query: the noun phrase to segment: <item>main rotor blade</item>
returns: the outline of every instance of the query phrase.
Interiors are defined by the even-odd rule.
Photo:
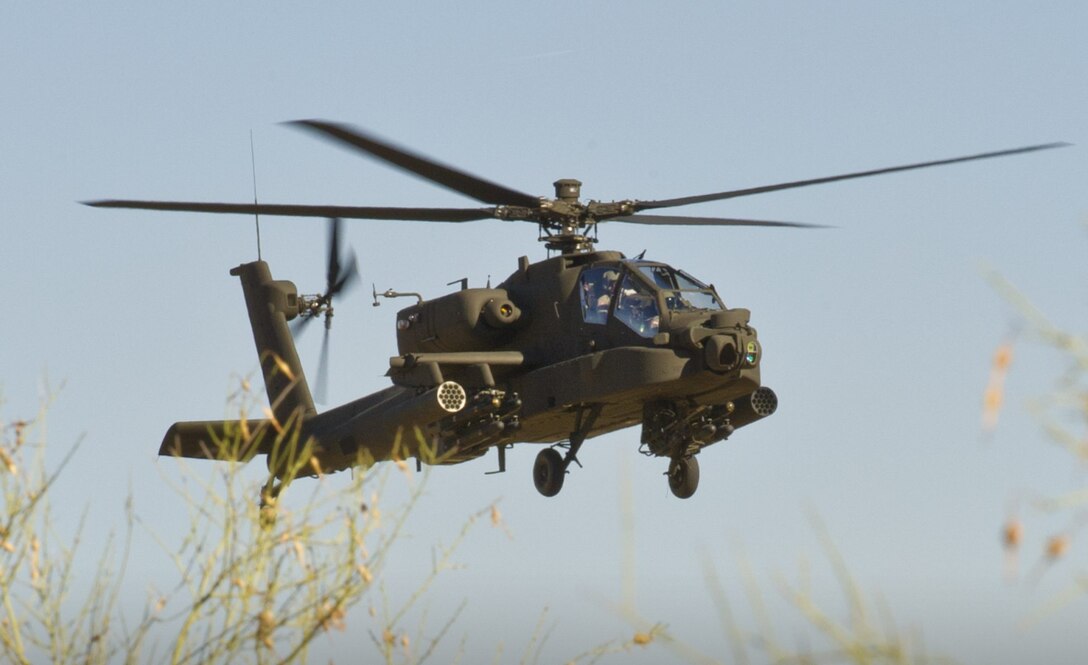
[[[149,201],[143,200],[97,200],[82,202],[86,205],[96,207],[234,214],[309,217],[324,217],[366,219],[446,222],[462,222],[494,218],[495,208],[416,208],[273,204]]]
[[[538,198],[483,179],[425,157],[415,154],[344,125],[320,120],[300,120],[286,123],[310,130],[353,147],[381,160],[435,183],[463,194],[482,202],[497,205],[509,205],[536,208],[541,203]]]
[[[639,224],[658,225],[713,226],[743,226],[766,227],[817,228],[829,228],[823,225],[790,222],[727,218],[660,215],[646,215],[638,214],[633,216],[615,217],[600,221],[605,222],[619,222]]]
[[[670,199],[646,201],[634,201],[635,210],[664,208],[732,198],[775,191],[897,172],[963,162],[1007,156],[1068,146],[1067,142],[1043,144],[953,158],[884,168],[825,177],[715,193]]]

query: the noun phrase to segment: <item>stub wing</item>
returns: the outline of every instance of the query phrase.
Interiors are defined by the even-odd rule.
[[[246,461],[258,454],[267,454],[275,438],[276,433],[270,420],[217,420],[177,422],[170,427],[164,437],[158,455],[199,459]]]

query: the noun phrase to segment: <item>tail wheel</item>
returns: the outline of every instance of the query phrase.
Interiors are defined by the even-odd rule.
[[[538,453],[534,466],[533,473],[534,483],[537,489],[543,496],[550,497],[557,495],[562,488],[565,475],[565,467],[562,456],[553,448],[547,448]]]
[[[699,463],[695,457],[687,457],[683,458],[674,458],[670,463],[667,475],[670,489],[676,497],[684,499],[690,498],[697,489],[699,481]]]

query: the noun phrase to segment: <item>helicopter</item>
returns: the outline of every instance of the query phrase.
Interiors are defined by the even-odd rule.
[[[497,450],[498,472],[506,471],[506,451],[517,443],[543,444],[531,469],[535,487],[543,496],[557,496],[586,439],[640,425],[640,453],[668,460],[667,485],[676,498],[690,498],[699,487],[699,454],[738,430],[774,414],[779,403],[775,392],[760,381],[762,349],[748,309],[727,306],[712,285],[666,263],[595,248],[599,223],[698,226],[816,227],[794,222],[642,213],[656,210],[929,167],[1034,152],[1068,145],[1052,143],[715,193],[656,200],[581,201],[581,182],[565,177],[554,182],[554,197],[537,197],[450,167],[349,125],[321,120],[301,120],[287,123],[487,205],[473,208],[423,208],[192,202],[114,199],[83,202],[92,207],[329,218],[329,255],[325,293],[305,296],[290,281],[273,279],[268,263],[259,259],[230,269],[240,280],[270,406],[267,419],[251,423],[260,432],[294,422],[311,446],[315,476],[380,461],[414,458],[417,466],[459,464]],[[521,255],[515,271],[495,287],[470,288],[464,279],[459,290],[428,300],[417,294],[373,291],[373,298],[415,297],[417,302],[399,310],[396,317],[397,354],[389,359],[389,387],[323,412],[317,410],[291,334],[323,316],[326,336],[322,346],[320,376],[325,369],[333,298],[359,279],[355,256],[341,257],[340,219],[359,219],[461,222],[488,220],[533,223],[550,256],[535,262]],[[246,423],[228,420],[176,422],[165,433],[159,455],[219,459],[214,443]],[[285,464],[272,453],[271,436],[257,437],[245,456],[266,455],[272,480],[285,478]]]

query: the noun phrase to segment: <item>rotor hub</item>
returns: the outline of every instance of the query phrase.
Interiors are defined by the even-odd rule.
[[[589,234],[590,229],[595,230],[598,219],[593,208],[595,203],[585,204],[579,201],[581,182],[574,179],[561,179],[554,183],[557,198],[550,200],[542,199],[539,209],[533,212],[540,229],[540,240],[546,243],[546,248],[550,251],[557,251],[563,254],[593,252],[596,234]]]

